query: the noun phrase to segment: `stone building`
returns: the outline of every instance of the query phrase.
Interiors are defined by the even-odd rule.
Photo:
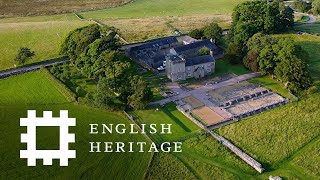
[[[214,72],[215,68],[215,59],[220,58],[223,54],[223,50],[210,40],[204,40],[202,41],[194,41],[189,44],[185,43],[185,45],[175,47],[171,48],[169,53],[166,57],[166,73],[168,78],[174,82],[182,80],[185,80],[189,78],[202,78]],[[199,55],[199,50],[203,48],[207,48],[211,52],[207,55]]]
[[[196,79],[205,77],[205,76],[210,74],[214,72],[215,66],[215,62],[214,58],[210,55],[191,57],[193,58],[185,58],[181,56],[173,55],[169,55],[167,56],[166,57],[166,71],[167,77],[173,81],[174,82],[188,79],[189,78],[196,78]]]

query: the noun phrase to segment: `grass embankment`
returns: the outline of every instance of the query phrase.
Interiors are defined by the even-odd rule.
[[[102,142],[106,141],[119,142],[126,142],[130,141],[137,142],[149,142],[143,135],[129,135],[128,133],[121,135],[116,133],[105,135],[89,135],[89,124],[92,123],[100,124],[105,123],[117,124],[122,123],[128,125],[129,121],[124,116],[119,113],[104,111],[82,106],[69,102],[59,90],[60,86],[56,86],[55,82],[48,79],[47,74],[38,71],[0,80],[0,88],[2,93],[0,95],[0,130],[2,139],[0,142],[0,154],[2,158],[0,166],[0,179],[43,179],[47,178],[66,179],[83,179],[93,178],[95,179],[112,177],[116,179],[143,179],[143,178],[151,157],[151,153],[89,153],[90,149],[89,142]],[[46,110],[53,111],[54,116],[59,116],[59,110],[69,110],[69,117],[77,118],[77,126],[68,129],[76,134],[76,143],[71,143],[69,148],[77,150],[77,158],[69,160],[69,167],[60,168],[58,159],[53,161],[53,166],[42,166],[42,160],[37,161],[38,166],[34,167],[28,167],[25,159],[19,159],[19,149],[25,149],[26,145],[20,143],[20,133],[26,132],[26,127],[19,127],[19,118],[27,116],[27,110],[31,109],[37,110],[37,116],[42,116],[42,111]],[[37,139],[38,147],[51,147],[56,145],[59,140],[54,130],[46,129],[38,132]]]

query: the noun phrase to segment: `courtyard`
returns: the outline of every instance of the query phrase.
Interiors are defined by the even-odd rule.
[[[201,81],[193,83],[167,83],[166,86],[175,95],[153,103],[157,104],[164,105],[170,102],[175,102],[177,106],[185,112],[191,115],[201,123],[211,129],[213,129],[239,120],[265,111],[285,104],[289,102],[289,100],[267,88],[257,84],[248,82],[249,79],[259,76],[259,73],[252,73],[238,76],[233,74],[226,74]]]

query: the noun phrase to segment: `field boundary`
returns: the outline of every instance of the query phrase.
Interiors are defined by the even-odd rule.
[[[65,96],[65,98],[71,102],[77,102],[77,97],[75,93],[74,93],[64,84],[49,72],[49,70],[43,67],[39,69],[41,70],[40,71],[46,74],[47,79],[51,82],[52,82],[56,85],[56,89],[64,96]]]

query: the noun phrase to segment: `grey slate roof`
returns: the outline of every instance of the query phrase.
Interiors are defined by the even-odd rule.
[[[192,58],[187,58],[186,61],[186,66],[191,66],[195,65],[202,64],[210,62],[214,62],[214,58],[212,56],[208,55],[204,56],[199,56]]]
[[[204,41],[199,41],[186,45],[175,47],[174,50],[178,53],[179,53],[189,50],[199,48],[205,47],[209,48],[209,49],[214,51],[217,50],[215,51],[220,51],[220,49],[217,45],[213,43],[209,40],[202,40]]]
[[[158,48],[158,47],[170,44],[177,43],[178,41],[176,37],[172,36],[169,37],[161,38],[147,41],[146,43],[139,46],[132,47],[130,50],[131,52],[134,51],[146,49],[153,48]]]

